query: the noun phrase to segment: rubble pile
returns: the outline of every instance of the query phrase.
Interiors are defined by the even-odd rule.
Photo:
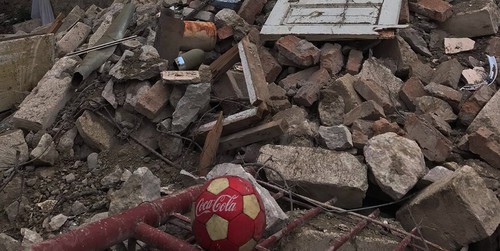
[[[0,101],[0,209],[7,224],[17,225],[0,234],[0,250],[12,250],[39,242],[45,238],[84,223],[98,213],[115,214],[171,192],[173,183],[178,188],[186,185],[178,173],[182,169],[201,175],[215,164],[228,162],[264,168],[266,178],[273,183],[290,186],[295,192],[322,202],[334,200],[333,205],[349,210],[393,201],[397,208],[386,209],[407,232],[418,226],[424,238],[446,249],[455,250],[468,246],[472,250],[492,250],[499,248],[500,202],[500,96],[496,58],[500,57],[499,6],[491,0],[453,2],[420,0],[403,0],[398,29],[383,30],[385,39],[309,40],[290,34],[273,41],[260,36],[259,32],[277,1],[135,0],[131,2],[117,0],[104,10],[94,5],[85,10],[77,6],[63,19],[44,26],[31,21],[14,26],[21,38],[5,34],[0,42],[0,53],[16,40],[27,40],[25,47],[50,41],[51,47],[44,53],[30,48],[34,62],[45,64],[14,72],[23,84],[0,83],[0,98],[4,89],[30,93]],[[282,248],[287,249],[307,243],[310,250],[328,249],[330,243],[302,241],[338,238],[325,225],[317,228],[309,226],[291,233],[297,245],[283,241]],[[399,241],[377,239],[377,245],[393,249]],[[368,237],[355,245],[360,249],[372,240]],[[20,233],[17,222],[26,223]]]

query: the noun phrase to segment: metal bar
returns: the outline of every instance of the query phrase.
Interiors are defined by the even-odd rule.
[[[174,213],[173,215],[172,213],[172,216],[181,220],[187,223],[191,224],[192,222],[190,218],[178,213]]]
[[[188,211],[193,201],[202,192],[202,185],[197,185],[184,190],[172,195],[161,198],[151,202],[146,202],[124,212],[82,227],[43,242],[34,245],[30,250],[37,251],[63,251],[67,250],[78,251],[102,250],[117,244],[134,236],[137,223],[142,222],[154,226],[159,226],[168,220],[173,212],[179,212],[183,213]]]
[[[306,221],[316,216],[324,210],[320,207],[316,207],[316,208],[308,210],[305,214],[298,218],[294,220],[288,224],[280,230],[266,239],[262,241],[257,245],[257,249],[262,248],[268,248],[275,242],[279,240],[284,236],[292,231],[301,224]]]
[[[276,200],[277,200],[283,197],[284,195],[284,193],[280,191],[280,192],[273,194],[272,197]]]
[[[97,45],[78,51],[70,53],[69,53],[65,56],[71,56],[84,54],[89,52],[98,50],[106,48],[112,46],[120,44],[122,42],[132,39],[137,38],[137,35],[133,35],[125,38],[119,39],[114,41],[101,44]]]
[[[337,250],[354,236],[361,232],[368,224],[368,220],[364,219],[357,224],[357,225],[352,228],[350,232],[342,236],[338,239],[334,241],[334,244],[327,250],[329,251],[333,251]],[[373,218],[379,217],[378,216],[381,210],[377,209],[371,213],[368,217]]]
[[[138,223],[135,230],[135,238],[144,242],[153,247],[166,251],[171,250],[194,251],[200,251],[190,244],[184,241],[162,231],[147,224],[143,223]]]
[[[409,245],[412,240],[412,236],[410,235],[408,235],[402,240],[394,250],[395,251],[405,251],[406,247]],[[415,234],[417,233],[417,227],[416,227],[412,229],[410,233],[414,235]]]
[[[258,180],[257,182],[262,185],[279,191],[282,191],[287,194],[292,194],[292,195],[302,199],[311,203],[336,212],[339,213],[346,213],[353,216],[358,218],[365,219],[373,223],[384,227],[392,231],[400,234],[405,236],[409,235],[413,238],[424,242],[438,250],[445,251],[449,251],[436,244],[426,240],[422,237],[411,234],[403,230],[398,229],[388,224],[382,222],[375,219],[372,219],[366,216],[340,208],[324,203],[318,201],[286,190],[282,188],[268,183],[263,181]]]

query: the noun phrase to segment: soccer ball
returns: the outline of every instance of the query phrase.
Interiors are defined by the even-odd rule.
[[[220,250],[228,251],[235,250],[241,251],[252,250],[262,236],[265,228],[265,211],[260,196],[252,184],[248,181],[239,177],[233,176],[222,176],[209,181],[203,186],[202,192],[196,200],[194,206],[193,232],[197,243],[203,248],[211,251]]]

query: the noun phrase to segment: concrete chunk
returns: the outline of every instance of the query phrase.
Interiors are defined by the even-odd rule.
[[[190,85],[188,86],[184,95],[178,103],[173,115],[172,126],[172,130],[175,132],[181,132],[185,130],[197,117],[200,112],[208,106],[210,99],[211,83],[201,83],[203,84]]]
[[[465,1],[457,3],[453,7],[453,16],[442,24],[441,28],[450,33],[456,36],[469,37],[475,37],[496,34],[498,30],[499,14],[499,10],[496,4],[493,0],[475,0],[473,1]]]
[[[154,119],[159,113],[164,106],[168,103],[171,92],[171,89],[164,84],[163,81],[159,81],[151,87],[148,91],[138,96],[137,102],[135,107],[136,111],[144,115],[150,119]]]
[[[431,161],[440,162],[444,162],[448,157],[451,153],[452,147],[452,143],[434,127],[425,121],[413,114],[407,117],[405,125],[405,129],[407,132],[409,138],[415,140],[420,146],[425,157]]]
[[[395,200],[399,199],[406,195],[410,190],[428,171],[425,163],[424,156],[419,146],[415,141],[399,136],[395,133],[390,132],[372,137],[364,147],[364,155],[371,171],[377,183],[383,191]]]
[[[342,152],[338,152],[316,148],[284,146],[274,145],[265,145],[260,150],[260,154],[258,158],[258,163],[265,164],[281,173],[289,185],[296,185],[302,190],[298,191],[305,193],[312,198],[322,201],[327,201],[335,198],[338,200],[333,204],[345,208],[354,208],[360,206],[365,195],[368,185],[366,166],[359,162],[357,158],[348,153]],[[282,182],[281,178],[273,172],[269,172],[270,179],[274,182]]]
[[[77,128],[80,135],[83,139],[86,144],[95,149],[103,151],[110,149],[114,142],[114,136],[115,130],[112,126],[102,119],[96,115],[89,111],[85,111],[78,119],[76,123]]]
[[[372,100],[364,102],[363,103],[352,110],[344,116],[344,124],[347,125],[351,125],[355,120],[360,119],[377,120],[382,117],[385,117],[384,111],[382,107]]]
[[[474,171],[472,167],[464,166],[458,170],[452,175],[431,185],[418,194],[414,199],[397,212],[396,217],[402,224],[405,229],[409,231],[418,223],[427,227],[421,229],[424,238],[450,250],[457,250],[469,244],[483,239],[494,233],[500,222],[500,203],[492,191],[487,188],[482,178]]]
[[[81,22],[77,22],[75,26],[68,31],[69,32],[57,42],[57,52],[58,56],[63,56],[73,51],[81,45],[87,38],[91,31],[91,27]]]
[[[55,164],[55,163],[59,157],[59,154],[56,149],[56,146],[51,135],[46,133],[41,138],[36,148],[31,152],[30,157],[35,160],[34,163],[38,165],[47,165],[51,166]]]
[[[16,151],[19,151],[19,158],[16,163],[21,163],[27,161],[29,157],[28,156],[29,152],[28,151],[28,146],[25,140],[22,130],[13,130],[15,131],[10,131],[0,134],[0,169],[5,168],[9,168],[13,167],[16,162]]]
[[[13,115],[13,122],[16,127],[33,131],[38,131],[50,127],[54,122],[59,112],[70,99],[72,95],[71,90],[71,76],[65,72],[72,72],[78,62],[71,58],[65,57],[56,62],[52,69],[46,73],[35,89],[27,96],[21,104],[18,111]]]

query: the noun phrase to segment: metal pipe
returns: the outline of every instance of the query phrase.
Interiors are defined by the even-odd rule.
[[[200,251],[192,245],[184,241],[162,231],[147,224],[143,223],[138,223],[135,232],[135,238],[144,242],[153,247],[166,251],[171,250],[194,251]]]
[[[108,60],[108,59],[114,52],[117,46],[117,45],[109,47],[97,51],[93,51],[87,54],[83,61],[75,70],[72,81],[73,85],[78,85],[85,79],[95,70],[97,69]],[[96,43],[96,45],[99,45],[115,41],[124,37],[126,29],[129,25],[132,19],[135,8],[134,3],[128,3],[123,9],[116,19],[115,18],[106,32]]]
[[[211,22],[191,21],[184,21],[184,32],[182,40],[180,44],[180,49],[183,50],[200,49],[206,51],[212,51],[215,47],[217,40],[217,30],[215,24]]]
[[[137,224],[142,222],[155,227],[160,225],[167,221],[173,212],[179,212],[184,213],[189,210],[192,203],[202,190],[202,185],[197,185],[184,190],[176,194],[164,197],[151,202],[146,202],[124,212],[82,227],[43,242],[34,245],[31,250],[36,251],[63,251],[67,250],[76,251],[83,251],[102,250],[117,244],[130,238],[134,237]]]
[[[337,250],[343,245],[350,239],[354,236],[358,234],[360,232],[367,226],[369,222],[365,219],[363,219],[356,225],[352,228],[350,232],[342,236],[338,239],[335,240],[333,245],[327,250],[329,251],[333,251]],[[373,218],[379,217],[378,216],[381,210],[377,209],[375,211],[371,213],[368,217]]]
[[[74,52],[69,53],[65,56],[70,56],[79,55],[102,49],[112,46],[117,45],[125,41],[133,39],[138,37],[137,35],[133,35],[122,39],[115,40],[115,41],[97,45],[84,49]]]

